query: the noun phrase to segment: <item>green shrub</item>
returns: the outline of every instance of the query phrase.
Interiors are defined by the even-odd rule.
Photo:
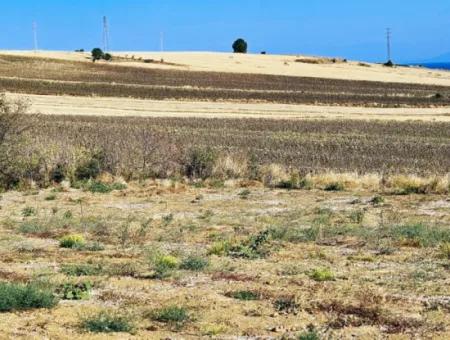
[[[153,265],[155,273],[155,276],[159,278],[164,278],[168,276],[175,270],[179,268],[180,264],[179,260],[175,257],[170,255],[160,255],[153,259]]]
[[[318,334],[315,330],[311,330],[306,332],[305,332],[298,335],[297,339],[300,340],[320,340],[320,338]]]
[[[65,179],[66,175],[66,170],[64,166],[62,164],[58,163],[55,168],[53,168],[50,172],[49,176],[51,181],[55,183],[60,183]]]
[[[299,306],[299,305],[295,296],[284,296],[277,298],[274,303],[274,307],[278,312],[287,313],[297,313]]]
[[[213,169],[217,156],[214,151],[210,147],[205,149],[195,149],[191,150],[188,156],[184,166],[185,170],[185,174],[190,178],[196,178],[205,179],[212,176]]]
[[[19,231],[24,234],[37,235],[43,235],[49,233],[50,229],[47,225],[44,225],[35,221],[28,221],[30,222],[25,222],[20,225],[19,227]]]
[[[56,194],[50,194],[44,198],[46,199],[44,200],[48,201],[52,201],[56,200],[57,197]]]
[[[66,210],[68,211],[64,212],[63,217],[65,219],[71,219],[73,218],[73,214],[70,210]]]
[[[85,246],[86,242],[83,236],[78,234],[74,234],[72,235],[67,235],[60,239],[60,243],[59,244],[61,248],[81,249]]]
[[[216,241],[218,242],[214,242],[208,250],[208,254],[212,255],[223,256],[227,254],[231,247],[232,246],[230,242],[228,241]]]
[[[245,189],[243,190],[238,194],[241,199],[247,200],[249,197],[251,193],[252,192],[248,189]]]
[[[252,291],[244,290],[240,291],[237,291],[224,294],[228,297],[229,297],[240,300],[249,301],[260,300],[260,293]]]
[[[376,195],[378,196],[374,196],[370,201],[373,205],[379,205],[383,203],[384,203],[384,198],[382,196]]]
[[[40,308],[51,308],[55,306],[58,301],[51,289],[38,287],[40,286],[32,283],[30,284],[26,284],[6,283],[0,282],[0,312],[8,312],[16,310],[24,310]]]
[[[379,233],[383,236],[392,238],[398,241],[403,245],[429,247],[435,246],[443,242],[450,242],[450,231],[447,227],[430,226],[420,223],[399,225],[386,228]]]
[[[95,155],[90,159],[81,164],[75,169],[75,173],[74,173],[76,181],[77,180],[85,180],[94,179],[100,174],[101,168],[100,163],[101,165],[101,160],[99,155]]]
[[[90,316],[82,321],[82,327],[89,332],[100,333],[125,332],[129,333],[133,331],[134,327],[129,318],[114,312],[103,311],[96,315]]]
[[[327,191],[344,191],[345,189],[343,183],[338,182],[334,182],[325,186],[324,190]]]
[[[200,256],[196,256],[192,255],[184,259],[181,264],[180,268],[185,270],[196,271],[201,271],[208,267],[209,263],[208,259],[204,258]]]
[[[152,312],[150,315],[153,320],[160,322],[178,326],[181,326],[188,321],[189,321],[190,317],[187,310],[183,307],[174,306],[170,306]]]
[[[67,283],[63,285],[60,289],[60,293],[62,297],[62,299],[67,300],[84,300],[89,298],[92,287],[92,286],[91,282],[87,281],[85,282],[71,283]]]
[[[93,193],[109,193],[114,190],[113,189],[110,185],[100,182],[96,181],[92,181],[87,187],[87,190]]]
[[[94,276],[99,275],[104,273],[104,269],[102,265],[100,264],[69,264],[67,265],[63,265],[61,268],[61,272],[69,276]]]
[[[271,237],[271,233],[269,229],[260,232],[257,234],[250,237],[245,241],[240,244],[235,245],[230,247],[228,254],[229,256],[253,259],[263,257],[268,254],[268,250],[266,246],[269,241]]]
[[[334,281],[335,279],[335,277],[333,273],[330,269],[326,268],[316,268],[309,273],[308,276],[312,279],[319,282],[330,281]]]
[[[28,217],[33,216],[37,214],[36,209],[35,209],[32,207],[25,207],[22,211],[21,213],[23,217]]]
[[[362,223],[364,219],[365,213],[363,210],[355,210],[357,211],[353,211],[350,215],[350,218],[353,223],[360,224]]]

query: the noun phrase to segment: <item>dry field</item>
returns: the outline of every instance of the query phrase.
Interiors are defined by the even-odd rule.
[[[253,54],[239,55],[228,53],[194,52],[113,52],[114,56],[125,58],[113,61],[113,64],[142,68],[170,70],[180,70],[270,75],[338,79],[371,81],[436,85],[450,86],[450,75],[444,71],[402,67],[390,69],[380,65],[363,63],[351,61],[344,63],[338,58],[334,64],[332,59],[318,57],[275,55],[257,55]],[[48,58],[69,61],[77,61],[90,62],[90,53],[81,53],[54,51],[1,51],[1,54],[15,56]],[[152,62],[143,63],[146,59]]]
[[[95,116],[118,117],[146,117],[233,118],[296,119],[294,120],[307,119],[336,120],[350,119],[355,120],[370,120],[419,121],[450,122],[450,107],[426,108],[385,108],[314,105],[303,105],[264,103],[221,102],[201,101],[182,101],[166,100],[162,101],[125,98],[88,97],[43,95],[17,94],[8,93],[8,98],[28,101],[31,105],[30,112],[51,115]]]
[[[448,86],[427,85],[420,84],[346,80],[338,79],[248,74],[152,69],[93,63],[3,55],[0,59],[0,90],[8,92],[32,94],[110,97],[124,97],[159,100],[178,100],[252,102],[288,104],[327,105],[380,107],[441,107],[450,105],[450,94]]]
[[[143,181],[106,195],[61,187],[33,192],[11,192],[2,194],[0,216],[0,278],[12,283],[34,282],[58,292],[60,302],[52,308],[0,314],[2,338],[101,339],[111,338],[124,339],[178,339],[256,337],[267,339],[300,339],[307,334],[329,339],[428,338],[443,339],[449,337],[449,281],[450,203],[447,196],[378,196],[364,191],[342,192],[268,190],[248,183],[228,182],[225,188],[197,187],[170,181]],[[98,321],[99,312],[114,318],[117,324],[129,326],[126,332],[113,334],[89,333],[86,321]],[[84,243],[70,248],[61,241],[66,235],[82,235]]]
[[[228,339],[450,339],[450,80],[449,73],[400,67],[394,68],[321,58],[189,53],[159,54],[124,53],[111,64],[87,62],[87,54],[4,52],[0,53],[0,91],[8,92],[7,98],[30,101],[32,115],[19,115],[17,127],[6,119],[15,106],[0,96],[0,130],[22,131],[22,124],[29,125],[24,133],[7,138],[0,133],[0,185],[9,190],[0,194],[0,315],[0,339],[192,339],[205,338]]]
[[[191,151],[197,149],[204,150],[211,148],[217,156],[229,156],[237,162],[237,167],[244,170],[233,170],[234,164],[230,166],[230,177],[246,177],[251,167],[275,164],[303,173],[328,171],[388,174],[446,175],[450,169],[450,122],[413,122],[348,120],[325,120],[239,119],[117,117],[60,116],[42,116],[39,124],[30,132],[33,143],[31,147],[35,154],[46,159],[46,167],[53,167],[59,162],[72,168],[84,150],[99,151],[104,155],[104,167],[114,174],[132,178],[155,173],[162,177],[183,175],[183,169]]]

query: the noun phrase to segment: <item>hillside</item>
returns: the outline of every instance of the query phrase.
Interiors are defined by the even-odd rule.
[[[389,68],[376,64],[362,63],[355,61],[344,62],[338,59],[333,63],[333,59],[327,58],[304,56],[274,55],[261,55],[251,54],[243,55],[227,53],[203,52],[113,52],[113,55],[124,58],[111,63],[144,68],[153,68],[175,70],[182,70],[216,72],[261,74],[335,79],[358,80],[385,82],[393,82],[450,86],[450,73],[443,71],[434,71],[410,67]],[[72,61],[90,61],[90,53],[84,53],[53,51],[1,51],[2,54],[48,58]],[[151,61],[145,64],[144,60]],[[163,65],[159,62],[164,59]]]

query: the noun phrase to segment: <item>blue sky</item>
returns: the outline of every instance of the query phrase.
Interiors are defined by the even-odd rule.
[[[391,26],[393,33],[393,58],[398,62],[424,60],[450,52],[450,0],[444,0],[270,0],[51,0],[16,0],[2,1],[0,27],[0,49],[29,49],[33,48],[32,22],[37,21],[39,45],[40,49],[71,50],[82,48],[87,50],[101,45],[102,31],[102,18],[105,14],[110,21],[111,50],[159,50],[160,32],[164,32],[166,50],[196,50],[229,51],[234,38],[243,37],[248,41],[250,51],[257,53],[264,50],[270,53],[306,54],[336,56],[372,61],[383,61],[386,55],[385,28]]]

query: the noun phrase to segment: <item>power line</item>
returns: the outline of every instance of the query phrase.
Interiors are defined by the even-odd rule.
[[[109,32],[109,26],[108,21],[106,16],[104,16],[103,19],[103,50],[106,52],[108,52],[110,47],[109,45],[110,41]]]

